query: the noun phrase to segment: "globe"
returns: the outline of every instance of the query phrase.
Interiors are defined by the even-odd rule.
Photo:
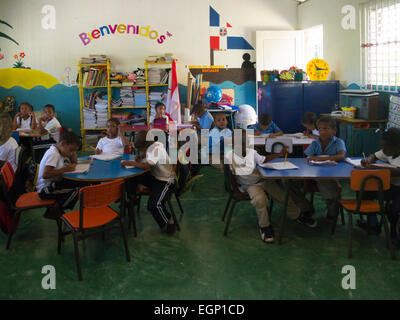
[[[239,105],[239,107],[240,111],[235,114],[235,118],[236,126],[239,128],[247,129],[248,126],[251,125],[255,124],[257,121],[257,115],[255,110],[251,105],[245,104],[241,104],[243,105]]]
[[[216,86],[211,86],[206,90],[205,97],[206,101],[210,103],[218,103],[222,98],[222,92],[220,88]]]

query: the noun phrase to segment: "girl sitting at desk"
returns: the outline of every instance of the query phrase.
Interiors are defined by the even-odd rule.
[[[22,102],[19,107],[19,111],[15,116],[13,122],[13,131],[20,129],[24,129],[27,130],[31,129],[33,130],[37,128],[36,120],[32,105],[27,102]]]

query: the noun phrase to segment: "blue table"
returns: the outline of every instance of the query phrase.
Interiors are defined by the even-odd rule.
[[[289,158],[286,160],[297,166],[300,169],[284,170],[275,170],[263,168],[258,165],[258,170],[264,179],[309,179],[322,180],[326,179],[330,180],[335,179],[350,179],[351,171],[355,168],[349,164],[345,162],[341,162],[334,166],[328,165],[309,165],[307,162],[307,158]],[[270,162],[282,162],[285,160],[282,158],[276,159]]]
[[[329,180],[335,180],[339,179],[342,180],[346,179],[347,180],[351,178],[351,173],[354,169],[353,166],[345,162],[340,162],[334,166],[330,165],[309,165],[306,158],[289,158],[286,160],[297,166],[299,169],[283,170],[278,170],[268,169],[257,166],[258,169],[263,179],[280,179],[287,180],[285,188],[284,213],[282,219],[282,221],[278,239],[278,244],[282,243],[283,232],[286,220],[286,215],[289,195],[290,181],[298,179]],[[271,162],[284,162],[283,158],[272,160]]]
[[[98,160],[94,159],[90,167],[89,172],[85,173],[67,173],[63,174],[64,178],[77,181],[88,182],[94,182],[109,181],[121,178],[125,179],[130,178],[137,176],[146,172],[146,170],[136,168],[128,169],[122,166],[121,165],[121,160],[134,160],[135,156],[128,154],[124,154],[121,158],[110,161],[106,161]],[[82,157],[78,159],[87,159],[90,157]]]

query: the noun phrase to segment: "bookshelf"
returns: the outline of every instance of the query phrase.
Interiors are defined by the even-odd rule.
[[[163,68],[167,69],[172,67],[172,61],[170,62],[153,62],[146,59],[145,60],[145,80],[146,86],[145,84],[146,89],[147,105],[147,123],[149,123],[150,115],[150,107],[151,109],[150,102],[150,88],[168,86],[168,81],[167,79],[167,83],[151,84],[149,82],[149,77],[148,72],[149,74],[149,69],[156,66],[159,67],[166,66]]]
[[[86,107],[85,100],[85,94],[86,90],[101,88],[107,88],[107,109],[108,119],[111,115],[110,105],[111,97],[110,77],[111,63],[110,59],[106,58],[106,63],[82,63],[81,59],[78,64],[79,70],[78,72],[79,76],[78,82],[80,105],[81,135],[82,137],[82,147],[84,151],[89,144],[86,140],[86,135],[87,131],[91,132],[97,132],[99,133],[107,128],[85,128],[84,117],[84,108]]]
[[[83,63],[79,59],[79,78],[78,82],[80,105],[81,134],[82,138],[82,147],[85,151],[89,145],[96,146],[86,140],[86,134],[92,135],[99,134],[107,128],[85,128],[84,118],[85,98],[85,93],[89,90],[104,88],[106,88],[107,96],[107,111],[108,119],[112,117],[112,112],[120,110],[123,111],[146,109],[146,122],[149,123],[150,115],[150,93],[152,88],[168,86],[168,83],[150,83],[149,74],[149,70],[156,66],[161,69],[170,69],[173,62],[153,62],[145,59],[145,83],[136,85],[136,84],[129,85],[119,84],[111,84],[110,80],[111,76],[111,61],[108,57],[105,63]],[[131,87],[143,90],[145,94],[145,100],[142,106],[125,106],[113,107],[111,102],[112,98],[113,88],[119,89]]]

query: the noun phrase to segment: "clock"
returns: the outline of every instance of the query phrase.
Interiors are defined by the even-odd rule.
[[[327,80],[329,72],[329,66],[327,62],[322,59],[312,59],[307,65],[307,73],[312,81],[323,81]]]

